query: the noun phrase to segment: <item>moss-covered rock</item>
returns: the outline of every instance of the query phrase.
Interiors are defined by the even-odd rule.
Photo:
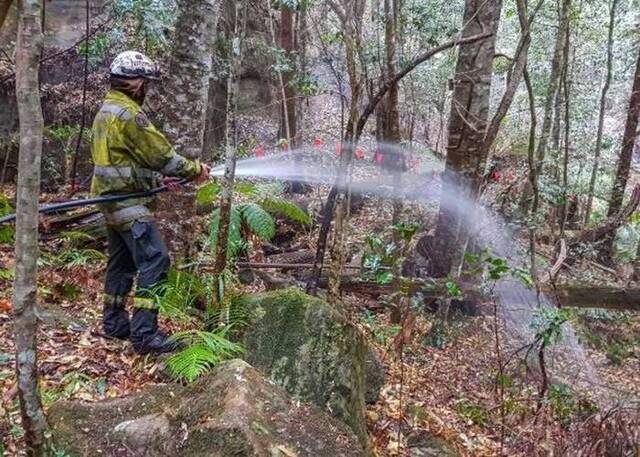
[[[345,320],[340,313],[321,300],[307,295],[297,289],[286,289],[251,296],[243,299],[249,311],[249,322],[243,338],[246,349],[246,358],[249,363],[262,370],[273,380],[299,399],[315,403],[342,420],[356,433],[364,447],[368,446],[365,417],[366,360],[369,349],[363,336],[359,330]],[[369,395],[377,398],[377,391]]]
[[[266,381],[258,371],[242,361],[236,360],[225,363],[197,382],[187,386],[173,384],[151,387],[133,396],[95,403],[77,402],[60,402],[53,405],[48,415],[57,449],[64,450],[68,456],[172,456],[183,455],[192,457],[293,456],[358,456],[364,453],[352,432],[340,422],[318,410],[315,406],[293,402],[283,389]]]

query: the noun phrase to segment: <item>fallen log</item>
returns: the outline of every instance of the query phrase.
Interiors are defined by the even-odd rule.
[[[620,210],[617,214],[608,219],[601,225],[592,229],[583,231],[572,243],[581,242],[595,242],[601,239],[609,233],[615,230],[628,221],[631,216],[637,209],[640,204],[640,184],[637,184],[632,193],[631,198],[627,205]]]
[[[604,287],[595,286],[591,287],[562,285],[552,292],[552,296],[555,296],[561,307],[594,308],[598,308],[616,310],[629,310],[640,311],[640,289],[630,289],[602,286]]]

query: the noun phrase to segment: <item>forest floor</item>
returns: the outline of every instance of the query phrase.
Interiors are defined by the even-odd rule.
[[[425,440],[442,449],[452,448],[466,456],[498,456],[501,445],[505,455],[544,455],[550,449],[573,449],[593,427],[587,426],[597,415],[597,398],[604,386],[613,399],[600,414],[634,406],[628,392],[640,398],[640,315],[625,312],[583,311],[574,320],[585,336],[586,362],[594,368],[596,375],[591,391],[552,380],[548,399],[538,406],[537,397],[540,379],[535,369],[525,369],[521,358],[513,357],[496,384],[501,359],[496,352],[496,321],[503,365],[509,359],[509,341],[501,322],[488,313],[480,316],[453,315],[443,347],[433,347],[425,342],[434,317],[430,312],[416,314],[401,326],[390,322],[388,311],[374,298],[357,294],[344,296],[353,322],[360,327],[377,349],[388,374],[377,403],[368,406],[368,424],[375,450],[381,456],[413,455],[410,447]],[[42,397],[46,407],[61,399],[99,400],[130,394],[150,384],[169,382],[157,358],[136,356],[127,343],[107,340],[99,336],[104,259],[90,259],[80,263],[81,250],[72,254],[58,241],[43,242],[44,259],[40,275],[39,294],[43,309],[39,342]],[[4,436],[7,455],[20,455],[15,450],[21,439],[14,373],[12,326],[10,314],[11,270],[14,261],[11,247],[4,245],[0,251],[0,396],[3,400],[0,412],[0,435]],[[353,233],[367,233],[380,219],[380,201],[372,199],[352,219]],[[161,325],[170,330],[179,330],[182,325],[165,320]],[[303,235],[301,245],[313,238]],[[555,366],[553,360],[548,360],[551,371]]]
[[[435,316],[428,311],[413,314],[400,326],[390,322],[389,312],[380,301],[361,294],[344,295],[351,319],[365,333],[378,352],[386,369],[386,381],[377,402],[368,406],[367,419],[374,450],[380,456],[415,455],[413,450],[428,441],[430,446],[474,457],[501,455],[520,456],[549,455],[552,449],[559,455],[599,455],[603,445],[613,449],[638,430],[637,399],[640,395],[640,319],[638,313],[587,310],[577,313],[572,321],[585,348],[583,363],[593,367],[593,389],[572,386],[553,377],[554,357],[547,361],[552,373],[545,401],[539,401],[540,372],[533,363],[525,364],[523,355],[511,356],[513,347],[502,321],[492,315],[493,303],[484,303],[482,316],[452,315],[443,344],[436,348],[425,341]],[[99,337],[104,259],[98,246],[95,251],[75,248],[69,241],[51,240],[42,243],[43,258],[40,271],[39,298],[42,308],[39,348],[42,398],[46,407],[61,399],[98,400],[127,395],[151,384],[169,382],[160,362],[152,356],[137,356],[128,344]],[[22,436],[16,393],[11,311],[11,287],[14,258],[11,246],[0,245],[0,429],[7,455],[17,455]],[[387,230],[385,221],[390,220],[391,206],[374,197],[366,200],[362,209],[352,216],[350,231],[353,254],[360,250],[367,234]],[[314,114],[305,118],[302,129],[314,132],[301,140],[308,145],[319,139],[325,146],[326,162],[335,162],[336,130],[319,132],[311,127],[340,117],[333,106],[325,100],[312,99],[306,111]],[[269,144],[277,130],[268,116],[244,115],[241,137],[256,136],[258,144]],[[592,264],[579,262],[571,266],[574,277],[611,284],[615,282],[611,272],[595,272]],[[314,248],[315,233],[301,233],[295,242],[300,246]],[[169,330],[180,330],[182,325],[163,319],[162,326]],[[370,164],[372,139],[368,136],[363,143]],[[597,404],[604,388],[610,401],[605,405]],[[425,218],[423,210],[410,206],[409,213]],[[317,201],[327,193],[324,188],[313,194]],[[600,439],[600,448],[589,447]]]

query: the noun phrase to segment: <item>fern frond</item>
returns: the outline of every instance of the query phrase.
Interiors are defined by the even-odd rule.
[[[223,360],[234,357],[242,353],[245,349],[240,345],[230,341],[225,337],[230,328],[223,328],[214,332],[196,331],[189,331],[178,333],[173,336],[175,340],[188,344],[187,348],[173,355],[167,359],[167,366],[172,375],[180,379],[184,379],[191,382]]]
[[[278,196],[283,195],[285,188],[283,184],[278,182],[270,182],[266,183],[265,182],[256,184],[257,195],[261,196],[262,198]]]
[[[254,203],[246,203],[238,206],[241,212],[242,217],[250,231],[262,239],[268,241],[275,235],[275,224],[272,216],[259,205]]]
[[[183,379],[189,382],[193,381],[217,364],[220,360],[215,353],[210,350],[206,345],[192,345],[183,350],[172,355],[166,361],[167,366],[171,374],[178,379]]]
[[[242,216],[241,210],[236,206],[232,206],[230,213],[230,219],[227,256],[232,257],[236,256],[244,247],[244,241],[241,234]],[[210,243],[214,252],[216,252],[220,219],[220,209],[218,208],[212,212]]]
[[[243,181],[237,182],[234,186],[234,191],[244,196],[250,197],[254,197],[259,195],[259,189],[256,184],[250,182]]]
[[[199,205],[205,205],[214,203],[218,196],[222,188],[221,185],[215,182],[210,182],[198,188],[196,195],[196,203]]]
[[[308,213],[299,207],[295,203],[279,198],[264,198],[259,204],[268,212],[282,215],[294,221],[307,225],[311,225],[312,221]]]

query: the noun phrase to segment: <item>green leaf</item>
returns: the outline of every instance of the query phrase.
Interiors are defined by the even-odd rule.
[[[378,271],[375,275],[376,282],[379,284],[389,284],[393,280],[394,276],[392,272],[388,270],[380,270],[382,271]]]
[[[239,355],[245,350],[242,346],[227,339],[227,334],[231,326],[227,326],[213,332],[197,331],[190,331],[178,333],[173,336],[174,340],[188,344],[187,348],[174,354],[166,360],[167,366],[170,372],[174,377],[191,382],[222,361]]]
[[[307,212],[303,210],[295,204],[286,200],[278,198],[265,198],[259,203],[263,208],[270,213],[279,214],[284,216],[294,221],[307,225],[311,225],[312,221],[311,218]]]
[[[221,185],[215,182],[210,182],[198,188],[196,196],[196,203],[199,205],[206,205],[211,204],[215,202],[221,190]]]
[[[271,240],[275,234],[275,224],[270,214],[259,205],[254,203],[247,203],[238,206],[243,218],[251,232],[266,241]]]
[[[257,185],[249,182],[242,181],[235,184],[234,191],[242,195],[252,197],[258,196],[259,192],[259,189]]]
[[[449,281],[445,284],[447,291],[448,296],[452,298],[461,298],[463,295],[461,290],[455,282]]]
[[[0,225],[0,244],[7,243],[12,243],[14,239],[14,228],[10,225]],[[13,212],[13,208],[10,204],[9,199],[5,195],[0,193],[0,217],[11,214]]]

